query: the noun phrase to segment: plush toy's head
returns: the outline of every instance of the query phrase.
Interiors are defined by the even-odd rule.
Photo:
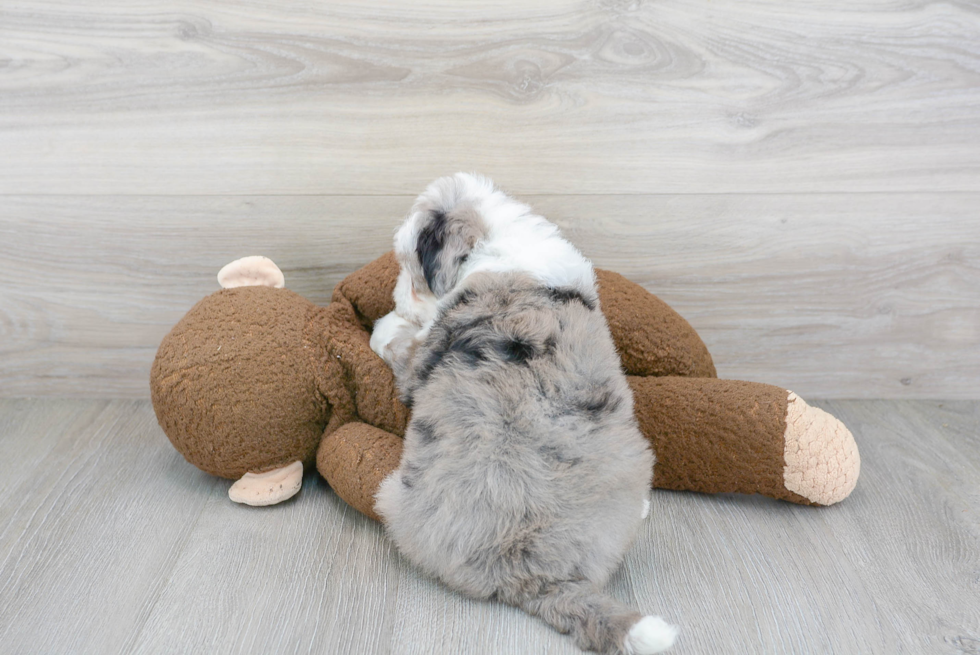
[[[317,308],[306,299],[275,284],[247,267],[237,280],[229,280],[227,274],[219,278],[225,288],[199,301],[165,338],[158,351],[151,373],[151,393],[156,415],[173,445],[190,463],[211,474],[236,480],[249,471],[261,471],[297,461],[312,463],[332,408],[317,390],[304,338]]]

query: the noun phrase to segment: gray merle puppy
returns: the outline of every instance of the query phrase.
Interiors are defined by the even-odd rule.
[[[370,346],[392,366],[405,403],[413,407],[401,464],[380,486],[375,507],[403,555],[451,587],[478,599],[494,598],[519,607],[574,637],[581,648],[610,653],[657,653],[672,645],[677,630],[656,616],[642,616],[601,591],[632,542],[647,511],[654,457],[634,420],[632,398],[598,300],[593,267],[548,221],[499,191],[485,178],[461,174],[435,181],[420,197],[394,239],[401,270],[395,293],[396,310],[376,323]]]

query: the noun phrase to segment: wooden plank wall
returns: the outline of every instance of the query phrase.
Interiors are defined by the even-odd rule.
[[[392,230],[425,183],[456,170],[482,171],[552,219],[599,265],[620,271],[669,301],[701,331],[724,377],[769,381],[814,398],[980,398],[980,11],[972,3],[928,2],[495,1],[486,3],[362,1],[51,2],[8,0],[0,4],[0,396],[146,397],[149,366],[159,340],[194,302],[216,288],[214,273],[241,254],[266,253],[283,266],[290,288],[323,303],[339,278],[388,249]]]

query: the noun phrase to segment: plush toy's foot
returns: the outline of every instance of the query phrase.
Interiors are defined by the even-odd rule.
[[[821,409],[809,406],[793,392],[788,392],[784,452],[784,484],[787,489],[818,505],[830,505],[846,498],[855,487],[860,471],[860,457],[852,434],[841,421]]]
[[[297,461],[286,466],[257,474],[253,473],[247,473],[229,488],[229,497],[232,501],[253,506],[264,506],[276,504],[292,497],[301,489],[303,470],[303,462]]]

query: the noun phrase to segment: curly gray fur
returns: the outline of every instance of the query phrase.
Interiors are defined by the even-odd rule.
[[[652,477],[654,457],[634,418],[632,397],[594,289],[550,287],[521,272],[479,272],[458,281],[441,279],[439,286],[451,290],[441,298],[438,316],[423,338],[390,349],[398,355],[392,363],[404,400],[413,408],[400,467],[382,483],[375,506],[403,555],[449,586],[477,599],[493,598],[520,607],[576,638],[579,647],[604,652],[626,652],[628,631],[642,616],[601,591],[637,534]],[[449,271],[438,263],[439,253],[420,250],[430,258],[426,270]],[[441,230],[454,214],[438,214]],[[472,212],[456,213],[476,221]],[[479,232],[455,227],[456,233]]]

